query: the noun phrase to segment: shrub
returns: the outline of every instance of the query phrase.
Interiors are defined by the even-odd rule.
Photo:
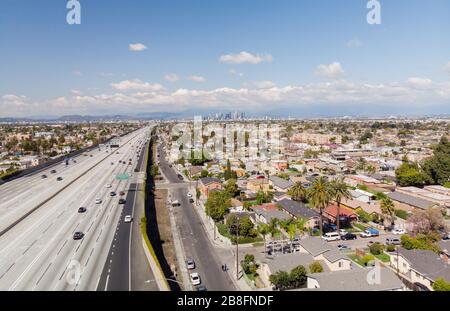
[[[396,247],[394,245],[390,244],[391,245],[387,245],[386,250],[386,251],[390,252],[394,252],[396,249]]]
[[[363,266],[367,266],[370,262],[375,260],[375,257],[372,255],[368,254],[361,258],[361,262]]]
[[[309,269],[311,273],[319,273],[323,272],[323,268],[319,261],[314,261],[309,265]]]
[[[383,245],[378,242],[376,242],[369,246],[370,253],[374,255],[379,255],[383,253],[384,247]]]

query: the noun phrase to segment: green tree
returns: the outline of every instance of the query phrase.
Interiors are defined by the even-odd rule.
[[[330,184],[325,176],[321,176],[314,181],[312,185],[308,191],[308,197],[310,202],[315,208],[319,210],[320,218],[319,223],[320,231],[320,235],[323,235],[323,210],[327,207],[331,200],[332,194]]]
[[[290,195],[294,201],[300,201],[305,202],[307,197],[307,192],[305,188],[303,186],[301,182],[297,182],[289,189],[288,194],[289,195]]]
[[[336,220],[337,230],[339,233],[340,227],[340,205],[343,199],[350,199],[351,195],[345,182],[343,177],[339,177],[335,179],[330,183],[331,189],[331,194],[332,198],[336,201],[337,205],[337,215]]]
[[[440,141],[440,142],[434,149],[434,155],[423,163],[423,170],[427,180],[429,184],[430,183],[443,185],[450,180],[450,143],[447,137],[443,136]]]
[[[207,215],[211,217],[214,221],[218,222],[223,220],[225,215],[229,212],[229,209],[231,205],[229,196],[226,192],[222,191],[215,191],[210,193],[207,200],[205,204],[205,210]]]
[[[225,190],[228,194],[229,196],[234,198],[234,197],[238,196],[240,192],[236,182],[237,182],[236,179],[228,179],[228,180],[225,186]]]
[[[290,287],[294,288],[298,288],[302,287],[306,282],[307,280],[306,272],[307,274],[305,267],[301,265],[298,266],[291,270],[289,277],[290,281]]]
[[[450,291],[450,283],[445,281],[443,278],[439,278],[435,280],[432,287],[434,291]]]
[[[259,233],[263,236],[264,244],[264,253],[265,253],[267,249],[266,246],[266,237],[269,233],[269,226],[267,224],[261,223],[263,224],[258,225],[257,229]]]
[[[381,201],[380,207],[382,214],[388,216],[388,217],[391,221],[391,226],[394,227],[395,225],[395,206],[393,201],[388,197],[387,197],[382,200]]]
[[[397,181],[399,185],[403,187],[408,186],[414,186],[419,187],[423,186],[424,182],[424,176],[419,167],[417,163],[403,162],[395,171]]]
[[[284,271],[279,271],[269,276],[269,281],[277,288],[281,290],[288,288],[289,288],[290,284],[290,274]]]

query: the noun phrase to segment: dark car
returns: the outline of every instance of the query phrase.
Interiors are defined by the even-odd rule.
[[[78,213],[84,213],[88,210],[84,207],[81,207],[78,209]]]
[[[181,174],[177,174],[178,179],[183,180],[183,176]]]
[[[116,196],[116,192],[112,191],[111,193],[110,191],[110,195],[111,197]]]
[[[64,179],[62,177],[58,177],[57,180],[58,181],[62,181]]]
[[[125,192],[124,191],[120,191],[119,194],[120,196],[124,196],[125,194]]]
[[[82,232],[75,232],[73,236],[74,241],[75,240],[79,240],[83,238],[84,237],[84,233]]]
[[[47,178],[47,175],[42,175],[41,178],[43,179]]]
[[[189,201],[190,203],[194,203],[195,202],[193,198],[190,198]]]
[[[56,173],[56,170],[51,170],[51,173],[54,174]]]
[[[126,200],[124,199],[120,199],[119,202],[119,204],[125,204],[126,202]]]
[[[207,289],[204,285],[200,285],[196,287],[196,290],[200,292],[208,291],[207,290]]]
[[[351,233],[347,233],[341,236],[342,241],[343,240],[356,240],[357,238],[357,236],[355,234]]]

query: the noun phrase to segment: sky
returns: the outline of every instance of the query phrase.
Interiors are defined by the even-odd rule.
[[[415,115],[450,114],[450,2],[446,0],[381,0],[381,25],[371,25],[366,21],[368,0],[122,0],[81,0],[81,25],[69,25],[66,20],[68,0],[0,0],[0,117],[58,116],[71,114],[98,115],[126,114],[133,115],[155,112],[211,113],[225,111],[238,111],[254,115],[317,116],[369,115]]]

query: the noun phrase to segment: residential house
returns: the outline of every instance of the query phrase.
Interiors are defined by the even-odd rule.
[[[404,290],[404,286],[400,279],[395,274],[393,271],[385,267],[381,267],[379,276],[380,282],[372,281],[374,282],[368,282],[368,277],[372,269],[360,268],[356,269],[332,272],[326,272],[311,274],[307,274],[307,288],[322,291],[344,291],[348,292],[355,291],[400,291]]]
[[[214,190],[220,190],[222,189],[222,185],[221,181],[217,178],[211,177],[203,177],[205,178],[200,178],[199,181],[198,186],[199,190],[204,197],[208,197],[209,193]]]
[[[429,250],[421,250],[417,249],[409,250],[403,248],[399,248],[398,251],[390,254],[390,265],[402,275],[410,282],[414,284],[418,283],[426,287],[431,291],[433,284],[438,278],[442,278],[448,282],[450,282],[450,265],[443,260],[435,253]]]
[[[255,214],[255,218],[257,222],[267,224],[273,219],[284,220],[288,220],[292,217],[283,210],[281,210],[279,206],[275,203],[266,203],[264,204],[251,207]]]
[[[414,209],[422,209],[422,210],[431,208],[437,206],[437,204],[427,200],[414,196],[400,192],[396,191],[394,192],[388,193],[387,196],[393,200],[395,205],[396,209],[402,209],[408,211],[410,211]]]
[[[268,180],[265,178],[250,178],[252,179],[248,179],[246,186],[248,191],[249,190],[256,193],[256,192],[261,191],[267,192],[270,190],[270,186]]]
[[[314,210],[307,207],[304,203],[288,199],[284,199],[277,202],[277,205],[283,209],[287,213],[292,217],[299,219],[303,219],[307,220],[305,227],[308,228],[316,228],[319,224],[320,217],[319,213]]]
[[[348,209],[344,207],[340,207],[342,208],[339,208],[339,215],[340,223],[345,227],[350,226],[351,222],[355,221],[359,218],[355,211]],[[337,204],[329,204],[323,211],[323,216],[327,219],[332,223],[337,223],[338,212],[338,208]]]
[[[269,185],[272,186],[273,190],[280,192],[286,192],[290,189],[289,188],[293,186],[293,182],[290,180],[286,180],[277,176],[270,176],[269,181]]]

